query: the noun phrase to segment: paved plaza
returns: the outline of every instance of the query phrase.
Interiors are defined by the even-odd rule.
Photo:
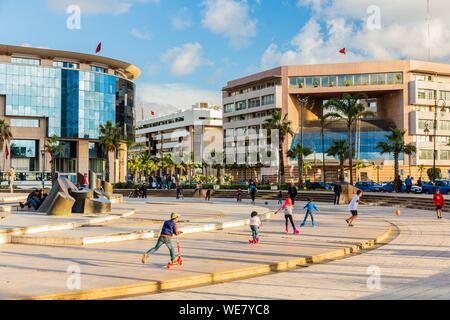
[[[354,228],[348,228],[344,220],[348,217],[347,207],[318,203],[321,213],[316,215],[317,228],[312,228],[310,224],[301,229],[301,235],[284,234],[284,214],[272,215],[277,207],[276,201],[258,201],[254,206],[247,202],[238,205],[232,199],[215,199],[211,202],[192,199],[151,198],[147,200],[128,199],[122,204],[115,204],[113,214],[99,217],[79,216],[59,218],[19,212],[0,222],[0,231],[7,234],[10,229],[22,230],[34,225],[42,229],[10,237],[0,248],[0,299],[79,299],[112,298],[139,299],[227,299],[400,299],[419,298],[448,299],[450,290],[449,274],[450,266],[450,224],[447,219],[437,222],[432,211],[404,209],[399,217],[394,214],[394,208],[361,206],[361,217]],[[182,215],[180,226],[187,233],[180,237],[184,262],[183,266],[167,270],[168,252],[164,246],[145,266],[140,262],[141,254],[154,245],[162,223],[173,210]],[[250,230],[245,224],[252,210],[258,211],[263,220],[261,245],[249,246]],[[382,238],[384,243],[353,254],[355,248]],[[80,286],[74,289],[69,284],[72,274],[70,270],[80,271]],[[295,211],[295,220],[298,226],[303,218],[303,203],[299,202]],[[367,285],[369,279],[375,279],[374,285]],[[53,229],[44,228],[46,224],[51,225]]]

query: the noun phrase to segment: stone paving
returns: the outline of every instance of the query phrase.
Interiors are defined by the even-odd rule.
[[[225,230],[188,234],[181,236],[184,265],[168,271],[165,266],[168,261],[167,249],[163,248],[151,258],[147,266],[140,263],[141,254],[154,244],[155,240],[139,240],[115,243],[92,245],[87,247],[67,246],[44,246],[13,244],[0,245],[0,299],[10,299],[29,298],[34,296],[69,292],[67,281],[69,277],[68,267],[79,267],[82,274],[81,281],[81,289],[85,290],[157,281],[229,270],[311,256],[350,246],[374,238],[387,231],[389,225],[384,219],[386,208],[372,208],[372,214],[362,216],[357,228],[348,228],[343,220],[348,217],[346,206],[337,207],[321,204],[322,214],[316,216],[319,227],[314,229],[310,227],[304,228],[301,235],[284,234],[284,219],[280,213],[272,220],[263,223],[262,236],[262,244],[256,247],[247,245],[250,234],[248,227],[239,227]],[[251,211],[255,209],[261,213],[276,208],[273,201],[267,207],[261,200],[256,207],[245,203],[238,205],[232,200],[216,201],[210,203],[182,202],[179,210],[184,219],[206,219],[210,222],[212,217],[218,216],[220,220],[247,219]],[[163,210],[153,210],[151,205],[134,200],[119,206],[136,208],[136,215],[130,219],[117,221],[110,226],[142,227],[141,222],[165,219],[175,205],[167,204],[168,200],[150,199],[159,203]],[[299,205],[296,214],[296,223],[303,217]]]
[[[437,221],[433,212],[409,209],[402,209],[402,216],[395,216],[387,207],[382,214],[377,207],[361,207],[362,217],[377,216],[395,224],[399,230],[399,235],[388,244],[377,249],[343,259],[276,274],[205,287],[141,297],[132,299],[169,299],[184,300],[194,299],[205,300],[224,299],[228,300],[251,299],[292,299],[299,300],[340,299],[344,300],[353,299],[450,299],[450,221],[446,219]],[[380,271],[380,288],[376,285],[377,276],[372,273]],[[357,224],[356,229],[361,227]]]

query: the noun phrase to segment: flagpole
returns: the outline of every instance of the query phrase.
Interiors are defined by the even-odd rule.
[[[427,11],[428,29],[428,61],[431,61],[431,40],[430,31],[431,17],[430,4],[430,0],[427,0]]]

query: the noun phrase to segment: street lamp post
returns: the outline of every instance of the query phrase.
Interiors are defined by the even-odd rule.
[[[41,150],[42,162],[42,189],[46,188],[45,187],[45,150]]]

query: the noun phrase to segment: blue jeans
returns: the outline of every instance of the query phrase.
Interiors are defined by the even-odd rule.
[[[174,250],[171,239],[166,237],[160,236],[155,246],[146,253],[148,254],[152,254],[159,250],[161,246],[165,244],[169,250],[171,258],[171,261],[174,261],[176,259]]]
[[[305,225],[309,215],[310,216],[311,216],[312,225],[314,225],[314,217],[312,212],[311,211],[307,211],[303,221],[302,226],[304,226]]]
[[[250,226],[251,228],[253,240],[256,241],[259,235],[259,230],[258,226]]]
[[[40,208],[41,203],[42,202],[36,199],[30,199],[30,201],[29,201],[31,206],[36,210],[38,210],[39,206]]]

